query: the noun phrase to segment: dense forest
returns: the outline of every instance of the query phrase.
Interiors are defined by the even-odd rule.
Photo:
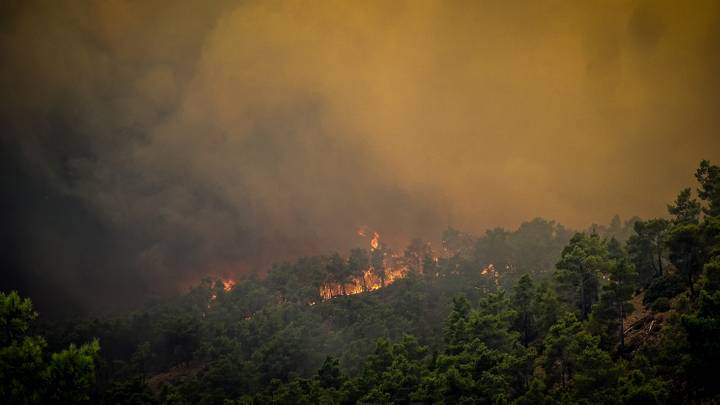
[[[720,398],[717,377],[720,365],[720,167],[703,160],[696,172],[697,187],[681,190],[665,218],[620,220],[616,216],[608,226],[594,225],[578,233],[552,221],[537,218],[512,231],[498,228],[477,236],[453,229],[444,231],[439,249],[417,239],[402,252],[392,252],[375,234],[368,249],[353,249],[347,257],[337,254],[309,257],[275,266],[268,272],[238,280],[207,279],[185,294],[150,304],[131,312],[64,321],[39,320],[30,300],[10,291],[0,294],[0,321],[4,330],[0,352],[0,397],[6,403],[206,404],[495,403],[537,404],[542,403],[716,403]]]

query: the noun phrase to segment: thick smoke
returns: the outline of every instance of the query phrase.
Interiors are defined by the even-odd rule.
[[[541,215],[578,228],[619,215],[661,215],[665,207],[657,204],[690,183],[693,168],[701,158],[720,159],[720,97],[714,89],[720,88],[720,6],[713,1],[688,3],[629,1],[601,2],[504,1],[310,2],[303,1],[137,2],[119,0],[98,2],[4,2],[0,9],[0,123],[2,147],[2,288],[22,288],[42,305],[64,302],[69,313],[89,303],[109,304],[171,292],[208,274],[237,276],[287,258],[337,250],[368,242],[355,236],[356,227],[367,224],[397,248],[414,236],[437,236],[448,224],[477,233],[490,226],[515,226],[519,221]]]

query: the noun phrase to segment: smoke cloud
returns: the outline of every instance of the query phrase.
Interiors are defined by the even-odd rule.
[[[614,216],[659,216],[678,190],[692,183],[692,171],[701,158],[720,159],[720,77],[720,6],[717,2],[613,1],[598,3],[549,1],[418,1],[308,2],[304,1],[138,2],[117,0],[69,3],[12,1],[0,5],[0,132],[2,167],[2,287],[25,290],[42,306],[71,313],[92,303],[106,305],[175,291],[207,275],[239,276],[298,255],[325,253],[367,243],[354,230],[365,224],[399,250],[412,236],[435,237],[448,225],[477,233],[494,226],[514,227],[523,220],[542,215],[576,228]]]

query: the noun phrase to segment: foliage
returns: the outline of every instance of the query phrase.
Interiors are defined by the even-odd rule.
[[[42,325],[46,338],[34,335],[32,302],[13,292],[0,295],[0,324],[3,330],[0,352],[0,395],[6,403],[248,404],[509,403],[711,403],[720,400],[720,389],[714,380],[720,371],[720,266],[719,169],[704,160],[696,174],[699,200],[692,199],[692,189],[683,189],[668,209],[671,219],[613,219],[609,225],[573,234],[558,224],[538,218],[522,224],[517,230],[492,229],[479,237],[451,228],[444,232],[441,253],[417,238],[399,256],[383,244],[371,250],[353,249],[347,258],[337,254],[308,257],[274,266],[265,277],[251,276],[226,291],[221,280],[206,279],[185,294],[127,313]],[[331,282],[343,286],[372,268],[382,279],[382,288],[323,300],[319,288]],[[410,269],[405,279],[390,280],[384,264],[393,260]],[[641,312],[632,323],[627,319],[636,310]],[[639,298],[644,293],[644,305],[632,306]]]
[[[0,293],[0,322],[6,330],[0,351],[0,397],[9,403],[46,404],[84,403],[90,400],[90,395],[95,383],[95,363],[100,347],[97,340],[79,347],[72,344],[66,349],[58,353],[45,354],[46,342],[42,337],[28,335],[32,323],[38,315],[32,310],[32,303],[28,298],[22,299],[16,292]]]
[[[652,219],[647,221],[637,221],[634,226],[635,233],[628,239],[627,248],[630,259],[634,265],[639,276],[640,285],[647,286],[655,279],[663,276],[663,272],[667,258],[667,252],[666,245],[667,233],[670,222],[664,219]]]
[[[606,242],[596,234],[577,233],[572,238],[567,246],[563,249],[560,260],[557,264],[557,271],[555,275],[559,293],[567,303],[577,309],[581,319],[587,319],[593,304],[597,301],[599,289],[599,277],[608,271],[608,253]]]

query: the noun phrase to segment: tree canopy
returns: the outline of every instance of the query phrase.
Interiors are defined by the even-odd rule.
[[[356,248],[345,257],[338,253],[303,258],[274,266],[266,275],[252,275],[234,284],[207,278],[184,294],[131,311],[59,322],[41,322],[30,301],[15,292],[0,293],[0,396],[6,403],[207,404],[308,404],[503,403],[526,404],[549,403],[713,403],[720,400],[720,387],[714,382],[720,370],[720,189],[718,168],[703,160],[697,172],[697,199],[688,187],[668,207],[669,218],[623,221],[615,217],[609,225],[573,233],[557,223],[538,218],[520,225],[516,230],[494,229],[478,236],[450,228],[443,233],[440,250],[417,238],[398,254],[382,243],[370,250]]]

